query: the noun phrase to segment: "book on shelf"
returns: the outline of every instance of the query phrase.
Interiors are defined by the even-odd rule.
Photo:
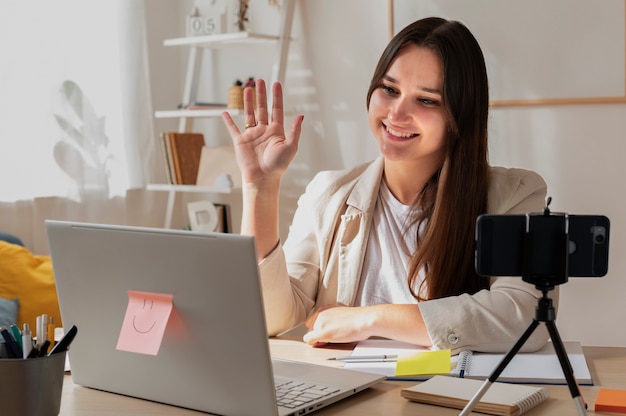
[[[508,364],[497,380],[502,382],[563,385],[567,383],[552,343],[548,342],[544,347],[535,352],[518,352]],[[489,377],[504,358],[505,353],[488,353],[467,351],[451,358],[451,376],[483,380]],[[411,344],[385,339],[370,339],[359,342],[351,354],[355,356],[374,355],[396,355],[400,358],[411,356],[430,349]],[[577,382],[581,385],[594,385],[580,342],[570,341],[563,343],[565,348]],[[396,376],[396,362],[347,362],[344,367],[350,369],[378,373],[393,379],[425,380],[431,377],[427,375],[403,376]]]
[[[166,179],[168,184],[175,184],[175,179],[173,175],[173,169],[171,159],[171,147],[168,139],[166,133],[160,133],[160,141],[165,170]]]
[[[196,182],[202,151],[205,145],[204,137],[202,133],[185,132],[165,132],[161,134],[162,150],[164,154],[166,173],[167,178],[170,184],[189,185],[194,185]]]
[[[424,382],[401,390],[401,396],[409,400],[421,403],[459,409],[463,409],[484,383],[479,380],[436,375]],[[494,415],[507,415],[515,416],[524,414],[549,398],[549,393],[545,387],[530,386],[518,384],[511,384],[499,382],[491,383],[489,388],[478,403],[474,407],[473,411]]]

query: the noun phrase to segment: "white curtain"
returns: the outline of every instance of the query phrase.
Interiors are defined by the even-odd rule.
[[[40,225],[31,223],[51,216],[84,219],[76,210],[77,202],[89,212],[89,220],[99,221],[98,210],[111,211],[106,201],[112,201],[117,208],[129,189],[143,187],[158,156],[153,131],[146,40],[144,0],[0,0],[0,230],[13,232],[28,240],[24,233]],[[6,211],[27,208],[29,200],[34,202],[27,210],[37,212],[35,201],[54,199],[54,215],[34,214],[29,224],[29,214]],[[64,214],[63,201],[67,201],[68,213]],[[14,222],[18,217],[22,224]]]
[[[0,52],[2,59],[0,66],[0,138],[2,145],[0,156],[0,176],[4,178],[0,193],[0,200],[7,201],[46,196],[60,196],[81,200],[94,193],[100,197],[123,195],[128,188],[143,186],[145,174],[142,150],[150,146],[152,133],[143,5],[143,0],[38,0],[25,2],[17,0],[1,0],[0,5]]]

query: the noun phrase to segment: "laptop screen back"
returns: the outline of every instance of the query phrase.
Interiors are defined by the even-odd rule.
[[[72,374],[75,384],[217,414],[260,415],[276,415],[275,396],[254,239],[250,237],[232,234],[204,233],[146,228],[47,221],[46,224],[62,318],[66,326],[77,325],[79,332],[69,351]],[[149,345],[137,344],[136,348],[159,347],[156,355],[117,349],[122,329],[129,321],[125,321],[130,300],[143,302],[142,307],[152,306],[153,295],[171,297],[172,309],[160,342],[150,341]],[[146,332],[153,322],[135,322],[134,330]]]

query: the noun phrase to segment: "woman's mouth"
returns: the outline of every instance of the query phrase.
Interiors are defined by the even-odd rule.
[[[395,137],[400,138],[411,138],[416,136],[419,134],[407,132],[402,132],[395,130],[387,125],[383,124],[386,131],[386,132]]]

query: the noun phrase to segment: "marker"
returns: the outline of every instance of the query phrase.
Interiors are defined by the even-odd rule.
[[[52,355],[58,353],[68,350],[71,343],[76,335],[77,331],[77,327],[73,324],[72,326],[59,341],[51,350],[48,355]]]
[[[43,334],[42,319],[42,315],[40,315],[36,317],[36,323],[35,332],[36,344],[38,348],[43,342]]]
[[[11,358],[22,358],[22,352],[17,343],[11,334],[6,327],[0,328],[0,332],[2,336],[5,340],[5,344],[8,352]]]
[[[356,356],[350,356],[336,357],[328,358],[328,360],[335,360],[349,363],[368,362],[393,362],[397,361],[398,355],[384,355],[378,355]]]
[[[40,336],[39,332],[37,335],[37,340],[39,345],[42,345],[48,338],[47,332],[48,316],[47,314],[42,314],[41,317],[41,339],[39,338]]]
[[[54,344],[55,338],[54,340],[55,332],[54,317],[49,317],[49,321],[47,324],[47,339],[51,342],[49,343]]]
[[[23,324],[22,339],[22,346],[23,358],[28,358],[33,348],[32,333],[30,329],[29,324],[25,323]]]
[[[13,323],[10,327],[11,330],[13,334],[13,336],[17,343],[20,349],[22,349],[22,334],[18,327],[14,324]]]

